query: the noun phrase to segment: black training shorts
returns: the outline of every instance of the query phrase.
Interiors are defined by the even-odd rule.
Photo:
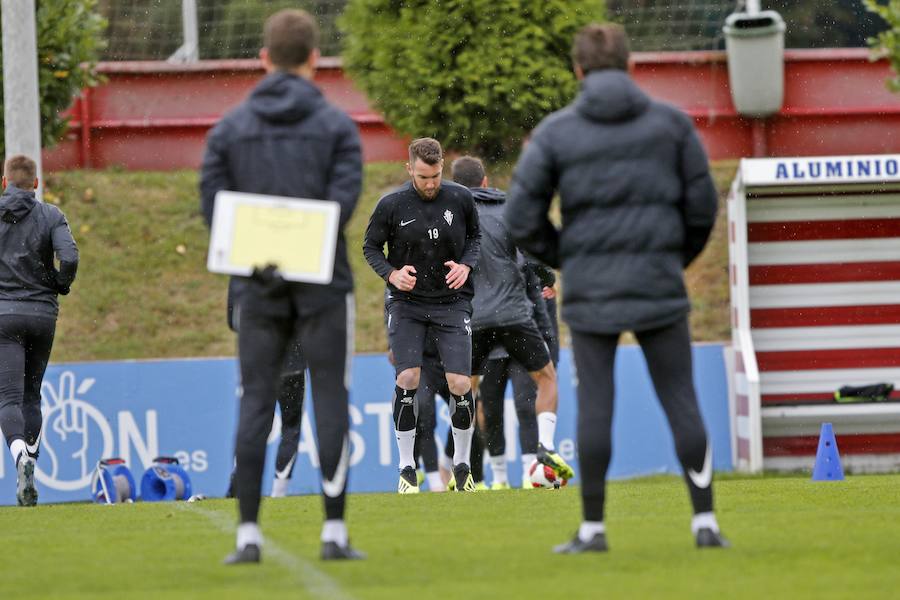
[[[467,299],[460,299],[452,302],[440,303],[396,298],[388,300],[387,307],[388,316],[387,325],[389,344],[394,356],[396,374],[407,369],[421,367],[423,363],[423,352],[427,338],[431,339],[436,346],[446,372],[464,375],[471,375],[472,343],[470,323],[472,311],[471,302]]]
[[[473,350],[472,364],[475,374],[481,374],[490,353],[497,345],[505,348],[510,357],[517,361],[529,372],[537,371],[545,367],[550,361],[550,355],[546,344],[533,320],[509,326],[481,329],[474,332],[472,340]]]

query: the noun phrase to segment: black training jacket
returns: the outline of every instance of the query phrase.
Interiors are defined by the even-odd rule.
[[[534,132],[515,169],[505,215],[510,230],[520,247],[549,265],[563,270],[563,317],[574,331],[601,333],[651,329],[674,323],[688,312],[689,304],[683,279],[683,270],[701,251],[715,222],[718,198],[709,171],[707,158],[690,119],[674,107],[649,99],[623,70],[603,70],[588,74],[574,103],[544,119]],[[557,230],[548,217],[551,200],[558,190],[561,200],[562,229]]]
[[[24,191],[10,184],[0,198],[0,314],[56,317],[58,313],[58,294],[67,294],[75,278],[79,259],[76,245],[64,214],[55,206],[37,201],[33,191]],[[54,258],[59,261],[59,270],[55,267]]]
[[[415,266],[416,286],[409,292],[401,292],[388,282],[392,298],[437,302],[449,302],[461,298],[472,299],[473,289],[471,273],[465,284],[458,290],[449,289],[445,279],[449,269],[443,263],[450,261],[467,265],[474,270],[479,260],[481,236],[478,217],[471,193],[466,187],[447,181],[442,182],[439,192],[433,200],[423,200],[410,181],[381,198],[372,214],[366,231],[363,250],[367,262],[380,277],[387,281],[391,272],[407,265]],[[384,253],[385,243],[388,249],[387,258]]]
[[[506,194],[497,188],[472,188],[472,192],[478,213],[481,232],[481,255],[478,266],[474,269],[471,275],[475,289],[473,303],[472,330],[478,330],[526,323],[533,320],[533,307],[526,290],[526,283],[519,261],[519,253],[506,227],[503,217]]]
[[[362,159],[360,139],[356,125],[346,113],[327,102],[318,88],[305,78],[282,72],[275,72],[264,78],[254,89],[247,100],[226,115],[208,134],[200,181],[201,208],[208,225],[212,221],[215,193],[223,190],[301,198],[337,201],[341,208],[340,226],[332,282],[327,285],[292,283],[290,288],[311,303],[333,301],[337,291],[342,295],[354,289],[343,230],[357,205],[362,183]],[[243,278],[233,278],[229,290],[229,306],[242,285]]]

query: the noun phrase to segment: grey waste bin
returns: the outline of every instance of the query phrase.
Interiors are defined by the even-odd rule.
[[[785,23],[776,11],[763,11],[755,14],[735,13],[728,16],[724,24],[730,86],[735,107],[740,114],[753,117],[764,117],[779,111],[783,103],[784,73],[783,57]]]

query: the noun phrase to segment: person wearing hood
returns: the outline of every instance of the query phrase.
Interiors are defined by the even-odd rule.
[[[0,202],[0,425],[17,469],[17,502],[21,507],[37,504],[38,494],[34,484],[34,472],[42,426],[41,385],[51,352],[59,309],[58,294],[68,295],[76,274],[78,263],[78,251],[65,216],[58,207],[36,200],[35,193],[38,184],[36,161],[22,155],[15,155],[5,162],[2,183],[4,189]]]
[[[318,58],[318,25],[306,11],[286,9],[273,14],[264,25],[264,48],[259,52],[267,75],[254,89],[247,100],[230,112],[209,132],[201,177],[201,207],[207,222],[211,224],[216,193],[221,190],[338,202],[341,209],[333,277],[328,285],[284,281],[271,267],[254,273],[253,277],[233,280],[229,295],[234,304],[232,322],[237,325],[242,393],[235,451],[236,465],[234,489],[240,512],[236,551],[225,559],[226,564],[259,562],[262,542],[258,519],[266,443],[272,424],[280,380],[292,354],[301,350],[308,366],[314,406],[325,515],[321,538],[321,559],[363,559],[350,544],[344,519],[349,453],[348,367],[352,353],[354,303],[353,284],[343,231],[357,204],[362,184],[362,158],[359,134],[350,116],[327,102],[312,80]]]
[[[688,313],[690,307],[682,271],[701,252],[715,223],[717,199],[706,156],[690,119],[674,107],[652,100],[641,91],[628,74],[628,42],[622,26],[592,24],[577,32],[572,51],[575,72],[582,89],[572,104],[545,118],[533,133],[516,166],[505,216],[509,229],[519,246],[561,273],[564,291],[562,315],[570,327],[578,381],[578,413],[577,440],[582,481],[583,522],[573,540],[554,549],[562,554],[607,550],[604,521],[605,481],[611,453],[614,360],[619,337],[622,331],[633,331],[643,351],[658,396],[669,421],[695,513],[691,525],[697,547],[725,546],[713,512],[711,448],[696,398],[693,381]],[[561,230],[547,216],[556,192],[561,198]]]
[[[472,274],[475,288],[472,319],[472,357],[473,373],[481,375],[492,351],[501,345],[512,358],[526,369],[537,386],[535,408],[538,428],[537,461],[550,468],[560,477],[567,480],[574,476],[573,470],[555,450],[555,436],[558,396],[556,371],[547,345],[534,319],[534,306],[528,294],[520,263],[520,255],[503,218],[506,195],[503,191],[489,186],[483,163],[475,157],[464,156],[455,160],[451,167],[454,181],[471,189],[482,228],[482,257]],[[490,458],[495,477],[500,476],[498,482],[505,483],[506,462],[504,453]],[[500,412],[491,407],[490,415]]]

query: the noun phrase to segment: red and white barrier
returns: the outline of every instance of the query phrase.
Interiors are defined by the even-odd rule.
[[[729,371],[734,461],[737,468],[754,472],[764,468],[802,468],[815,455],[817,435],[822,421],[833,421],[844,460],[851,469],[866,470],[900,466],[900,402],[838,404],[833,393],[842,386],[889,382],[900,390],[900,155],[858,156],[761,159],[743,159],[729,197],[729,235],[732,318],[732,354]]]

